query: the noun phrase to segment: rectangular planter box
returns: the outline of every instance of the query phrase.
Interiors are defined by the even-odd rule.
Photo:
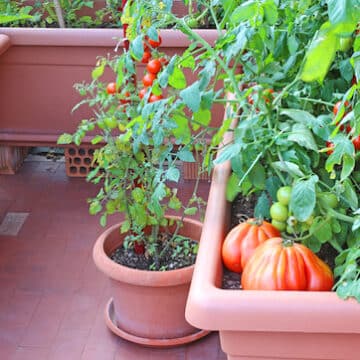
[[[359,360],[360,348],[360,304],[354,300],[340,300],[335,292],[273,291],[260,291],[226,290],[221,288],[223,269],[221,257],[221,246],[229,227],[230,207],[225,194],[226,184],[231,171],[230,162],[216,166],[213,173],[200,246],[186,309],[187,320],[194,326],[204,329],[219,331],[222,349],[227,355],[229,360],[273,360],[277,359],[290,360],[310,359],[325,360]],[[224,140],[229,141],[230,135]]]

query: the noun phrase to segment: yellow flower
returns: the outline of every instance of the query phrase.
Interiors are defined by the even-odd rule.
[[[163,10],[165,8],[165,4],[161,1],[160,3],[159,1],[159,6],[160,10]]]

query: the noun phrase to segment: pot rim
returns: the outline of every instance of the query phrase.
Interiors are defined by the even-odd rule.
[[[93,248],[93,258],[95,263],[99,270],[114,280],[139,285],[155,287],[174,286],[185,284],[191,280],[194,269],[194,265],[193,265],[179,269],[164,271],[154,271],[142,270],[131,268],[118,264],[109,258],[104,249],[105,243],[111,233],[118,230],[122,223],[118,223],[105,230],[97,239]],[[203,224],[199,221],[194,219],[185,218],[184,222],[201,229]],[[180,220],[180,216],[172,216],[170,215],[166,218],[171,218],[176,220]],[[125,234],[120,234],[119,239],[119,244],[125,236]],[[193,239],[198,241],[200,239]]]

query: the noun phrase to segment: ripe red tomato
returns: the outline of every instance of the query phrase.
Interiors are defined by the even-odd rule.
[[[147,88],[142,88],[139,92],[139,98],[142,99],[143,99],[147,91]]]
[[[319,258],[308,248],[301,244],[285,242],[282,238],[278,237],[269,240],[260,245],[255,251],[245,267],[241,277],[241,282],[243,290],[297,290],[320,291],[330,291],[334,283],[334,278],[331,270],[328,265]]]
[[[161,57],[160,59],[159,57],[159,62],[160,60],[161,64],[166,65],[169,63],[168,59],[164,58],[166,57]]]
[[[153,59],[149,61],[147,65],[147,69],[149,73],[157,74],[161,69],[162,65],[159,59]]]
[[[144,86],[147,87],[152,86],[153,83],[156,78],[156,75],[152,73],[146,73],[143,78],[142,81]]]
[[[158,35],[158,39],[157,41],[153,39],[148,38],[148,42],[152,48],[156,48],[160,46],[162,42],[162,39],[160,35]]]
[[[360,149],[360,135],[352,139],[352,142],[356,151],[359,151]]]
[[[249,219],[247,222],[241,223],[233,228],[227,235],[222,246],[222,258],[224,264],[229,270],[240,273],[245,265],[252,255],[258,245],[270,238],[280,236],[280,231],[267,221],[259,221],[255,219]]]
[[[330,142],[331,141],[326,141],[326,147],[328,148],[334,148],[334,143]],[[333,152],[333,150],[331,149],[329,149],[327,152],[328,155],[331,155]]]
[[[152,94],[151,96],[150,94],[149,101],[150,103],[158,101],[164,98],[163,97],[162,95],[156,95]]]
[[[107,93],[110,94],[115,94],[116,92],[116,84],[115,82],[112,82],[108,83],[108,84],[106,88]]]
[[[141,60],[142,63],[148,63],[151,57],[151,53],[148,51],[144,51],[143,56]]]

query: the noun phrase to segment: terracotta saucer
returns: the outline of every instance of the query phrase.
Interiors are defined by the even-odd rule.
[[[115,318],[115,312],[112,297],[108,302],[105,309],[105,321],[107,326],[112,332],[118,336],[131,342],[150,347],[156,347],[160,348],[171,347],[177,346],[189,343],[197,340],[209,334],[212,331],[204,330],[200,330],[190,335],[178,338],[162,339],[158,339],[144,338],[136,336],[125,331],[121,329],[116,325]]]

